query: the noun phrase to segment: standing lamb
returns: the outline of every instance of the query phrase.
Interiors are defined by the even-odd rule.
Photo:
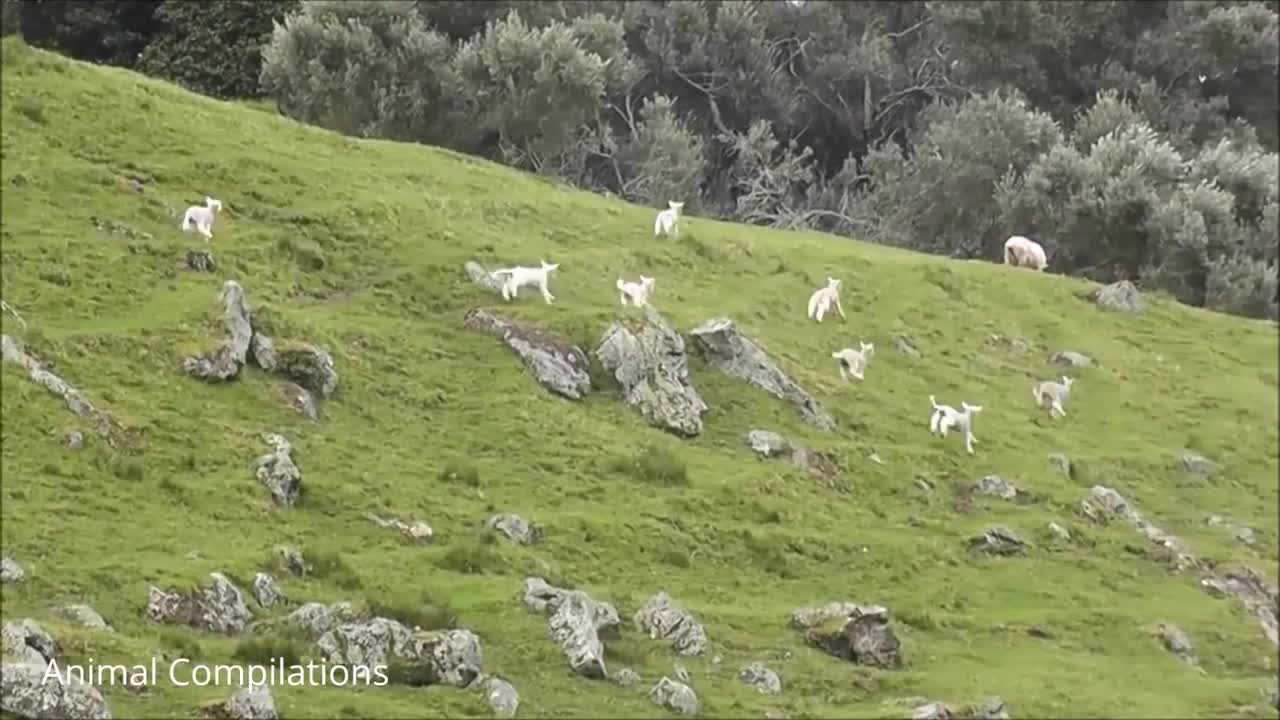
[[[206,196],[206,206],[191,206],[185,212],[179,229],[184,232],[197,231],[208,240],[212,239],[211,229],[217,212],[222,209],[221,201]]]
[[[1038,407],[1043,408],[1048,404],[1050,416],[1064,417],[1066,413],[1062,406],[1066,400],[1074,383],[1073,379],[1065,375],[1061,377],[1061,382],[1048,381],[1037,384],[1033,389],[1034,398]]]
[[[1004,261],[1006,265],[1030,268],[1042,272],[1047,265],[1046,253],[1041,245],[1023,236],[1014,235],[1010,237],[1004,245]]]
[[[811,295],[808,305],[808,318],[821,323],[825,314],[833,303],[843,320],[845,315],[840,304],[839,295],[841,280],[828,277],[826,286],[817,290]]]
[[[654,225],[654,234],[655,238],[661,236],[674,237],[678,237],[678,227],[679,215],[685,203],[684,202],[668,201],[668,209],[662,211],[657,215]]]
[[[558,269],[559,264],[550,264],[540,259],[540,267],[535,268],[520,266],[495,270],[490,274],[502,281],[501,292],[503,299],[509,301],[517,297],[519,288],[523,286],[534,285],[539,289],[546,304],[551,304],[555,298],[548,290],[549,273]]]
[[[641,275],[639,282],[628,282],[619,277],[616,283],[616,287],[619,292],[620,303],[624,308],[630,302],[635,307],[642,307],[648,304],[648,298],[655,288],[655,279]]]

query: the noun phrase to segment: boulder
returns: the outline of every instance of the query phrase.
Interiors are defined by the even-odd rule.
[[[760,693],[769,694],[776,694],[781,692],[782,687],[779,675],[760,662],[755,662],[741,668],[739,675],[740,681],[757,689]]]
[[[1143,308],[1143,301],[1136,287],[1127,279],[1098,288],[1089,297],[1098,307],[1108,310],[1129,313],[1140,312]]]
[[[64,684],[61,677],[45,679],[46,669],[44,665],[5,662],[0,670],[0,710],[19,718],[76,718],[82,720],[110,720],[112,716],[109,708],[99,691],[94,687],[69,677]]]
[[[519,694],[511,683],[496,677],[490,677],[487,681],[484,689],[487,700],[496,717],[501,718],[510,718],[514,716],[519,706]]]
[[[875,606],[864,608],[860,607],[848,617],[834,633],[817,629],[807,631],[805,639],[807,643],[834,656],[857,664],[896,670],[902,666],[900,643],[893,631],[887,609]]]
[[[968,548],[972,551],[987,554],[1005,556],[1019,554],[1025,551],[1027,544],[1017,533],[1007,527],[998,525],[988,528],[982,535],[969,539]]]
[[[540,528],[528,522],[518,515],[507,513],[502,513],[491,516],[484,526],[489,529],[500,533],[519,545],[532,545],[540,539],[542,532]]]
[[[479,640],[470,630],[456,629],[438,633],[419,633],[394,620],[376,617],[365,621],[339,625],[321,635],[317,642],[317,648],[329,662],[352,665],[388,665],[393,658],[408,662],[426,669],[430,684],[443,684],[466,688],[482,676],[482,657]]]
[[[666,592],[659,592],[645,603],[635,614],[633,619],[636,626],[652,639],[664,639],[669,641],[673,650],[681,655],[697,655],[706,651],[707,637],[704,627],[688,613],[683,610]]]
[[[1211,461],[1198,454],[1187,451],[1182,455],[1182,463],[1184,468],[1188,473],[1200,478],[1208,478],[1216,471],[1216,465]]]
[[[834,422],[817,401],[777,367],[760,347],[738,332],[733,321],[727,318],[714,318],[690,332],[694,349],[708,364],[731,376],[743,380],[799,407],[802,417],[809,423],[826,430],[834,429]]]
[[[949,709],[944,703],[934,701],[915,707],[912,713],[912,720],[952,720],[953,716]]]
[[[106,632],[115,632],[112,628],[99,613],[89,606],[84,604],[69,604],[58,608],[59,614],[68,619],[82,626],[89,628]]]
[[[68,449],[75,450],[83,449],[85,445],[85,438],[82,432],[76,431],[69,431],[64,437],[64,444]]]
[[[5,623],[0,629],[0,650],[6,663],[15,662],[34,665],[43,669],[57,656],[57,646],[51,636],[36,622],[29,618],[16,622]]]
[[[350,603],[342,602],[326,605],[314,602],[308,602],[289,614],[285,619],[286,623],[299,629],[312,638],[317,638],[342,625],[353,623],[357,616]]]
[[[197,272],[213,273],[217,271],[217,266],[211,252],[206,250],[189,250],[186,255],[186,265],[188,269]]]
[[[303,488],[301,472],[294,463],[291,456],[292,447],[288,440],[281,435],[272,433],[267,433],[262,436],[264,441],[274,447],[273,451],[260,457],[256,473],[257,478],[269,491],[277,505],[294,506],[301,497]]]
[[[987,475],[980,479],[972,488],[973,493],[980,495],[990,496],[1008,500],[1014,499],[1018,494],[1018,489],[1009,481],[997,475]]]
[[[664,676],[649,692],[649,697],[658,705],[674,712],[688,716],[697,715],[700,710],[700,702],[695,692],[687,685]]]
[[[275,372],[278,367],[278,361],[272,339],[255,328],[250,344],[248,357],[261,369],[268,372]]]
[[[767,458],[790,454],[791,446],[784,437],[774,431],[752,430],[747,434],[747,444],[758,454]]]
[[[217,350],[204,356],[189,357],[183,361],[183,369],[195,378],[211,382],[221,382],[235,378],[245,364],[253,333],[248,305],[242,288],[236,281],[226,281],[219,297],[224,309],[223,314],[227,337]]]
[[[1068,350],[1054,353],[1049,359],[1050,363],[1077,368],[1092,366],[1092,359],[1089,357],[1080,353]]]
[[[523,323],[499,317],[485,310],[471,309],[465,314],[464,327],[498,337],[516,354],[544,387],[552,392],[573,400],[582,400],[591,388],[588,359],[581,349],[546,332]]]
[[[232,636],[241,633],[252,618],[252,613],[245,602],[242,593],[233,583],[220,573],[211,573],[208,587],[194,589],[186,593],[168,592],[153,586],[149,588],[149,598],[145,615],[153,621],[171,624],[187,625],[202,630]]]
[[[621,384],[626,404],[635,408],[652,424],[683,437],[697,436],[702,430],[702,416],[708,408],[690,381],[684,339],[674,332],[654,307],[647,304],[644,308],[646,322],[638,329],[617,321],[608,327],[594,353],[602,365]]]
[[[19,563],[6,556],[7,557],[0,557],[0,583],[17,583],[23,581],[25,577],[25,572]]]
[[[604,648],[601,635],[615,634],[620,628],[620,619],[616,610],[611,604],[594,600],[584,592],[566,590],[552,586],[540,577],[526,578],[523,593],[523,602],[532,610],[549,613],[548,629],[552,638],[559,643],[574,672],[592,678],[606,678],[607,674],[604,658]]]
[[[279,716],[275,706],[273,695],[269,686],[254,686],[242,688],[232,695],[221,707],[221,716],[231,720],[277,720]]]
[[[253,581],[253,589],[255,597],[259,605],[264,608],[269,608],[282,603],[285,599],[278,585],[272,576],[262,572],[257,572]]]
[[[275,354],[278,371],[299,385],[323,398],[328,398],[337,390],[339,378],[332,356],[327,350],[310,344],[303,345],[283,350],[277,350]]]

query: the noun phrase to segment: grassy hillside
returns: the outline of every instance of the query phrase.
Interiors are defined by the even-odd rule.
[[[486,669],[507,676],[522,693],[521,717],[667,717],[643,693],[678,660],[688,668],[707,716],[873,717],[909,713],[899,700],[919,696],[959,704],[1000,694],[1015,717],[1217,717],[1245,713],[1275,681],[1277,651],[1238,602],[1205,595],[1194,578],[1124,549],[1147,544],[1127,525],[1090,526],[1076,510],[1093,483],[1113,486],[1206,559],[1252,565],[1274,580],[1277,557],[1277,326],[1207,313],[1148,296],[1142,315],[1106,314],[1081,298],[1092,286],[1077,280],[899,251],[812,233],[777,232],[687,216],[678,242],[651,239],[654,212],[437,149],[340,137],[251,108],[207,99],[129,72],[83,64],[3,41],[2,293],[28,326],[5,314],[2,327],[131,430],[136,447],[116,452],[14,365],[3,371],[2,551],[26,567],[27,581],[3,587],[3,619],[37,618],[73,659],[134,663],[178,645],[208,661],[229,662],[239,641],[146,622],[147,585],[185,586],[219,571],[250,579],[282,542],[349,569],[306,579],[275,575],[294,602],[346,600],[449,611],[482,638]],[[685,442],[649,426],[608,388],[577,404],[544,392],[498,340],[461,329],[466,309],[486,306],[593,347],[608,324],[621,315],[613,280],[641,273],[657,276],[656,306],[683,332],[713,316],[729,315],[837,418],[831,434],[804,424],[795,408],[694,361],[691,378],[711,408],[703,435]],[[608,647],[611,667],[632,666],[646,682],[635,690],[572,676],[542,617],[525,610],[517,598],[526,575],[577,586],[630,616],[651,594],[665,589],[707,626],[712,651],[688,660],[632,631]],[[316,423],[282,401],[279,378],[248,367],[235,382],[209,386],[183,374],[179,360],[219,339],[217,292],[235,278],[278,337],[324,344],[333,354],[342,383]],[[908,667],[894,672],[855,667],[809,648],[786,622],[792,609],[845,599],[891,608]],[[484,697],[453,688],[275,689],[278,708],[287,717],[486,717]],[[531,264],[561,262],[549,307],[530,289],[510,306],[464,279],[462,263]],[[263,430],[289,436],[308,493],[296,509],[277,509],[253,475]],[[757,461],[743,439],[760,427],[839,457],[848,488],[831,488],[780,461]],[[104,689],[116,717],[182,717],[229,689],[158,687],[149,696]],[[1064,348],[1091,355],[1098,364],[1079,371],[1066,418],[1051,422],[1032,407],[1031,384],[1061,374],[1046,358]],[[205,240],[178,232],[178,211],[210,194],[226,203],[211,244],[218,273],[188,272],[183,257]],[[927,432],[930,393],[942,402],[982,404],[975,457]],[[496,511],[515,512],[545,527],[544,541],[527,549],[480,538],[480,524]],[[615,469],[651,445],[687,466],[688,484],[660,485]],[[965,540],[999,522],[1036,544],[1025,556],[993,559],[966,552]],[[803,322],[807,296],[830,275],[841,277],[847,321]],[[435,541],[415,547],[364,519],[364,512],[402,512],[433,524]],[[993,472],[1036,494],[1033,503],[961,498],[956,491]],[[865,338],[878,346],[863,384],[843,383],[829,353]],[[1147,632],[1160,619],[1181,626],[1195,643],[1204,673],[1183,664]],[[104,615],[118,633],[91,632],[58,619],[51,606],[85,601]],[[784,693],[766,697],[738,682],[739,667],[760,659],[782,674]],[[1253,549],[1204,521],[1211,512],[1256,530]],[[1219,472],[1201,481],[1180,467],[1186,448],[1213,459]],[[1048,521],[1075,529],[1092,544],[1054,541]],[[1060,451],[1075,461],[1074,478],[1056,471],[1046,457]],[[923,357],[895,353],[894,335],[909,337]],[[69,430],[86,432],[83,451],[62,446]]]

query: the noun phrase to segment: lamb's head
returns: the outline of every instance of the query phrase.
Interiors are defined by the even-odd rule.
[[[216,213],[222,210],[223,206],[221,201],[213,198],[206,196],[206,207]]]
[[[975,414],[981,412],[983,409],[983,407],[979,405],[972,405],[966,402],[962,402],[961,404],[963,412],[967,414]]]
[[[838,290],[840,286],[841,280],[828,276],[827,281],[827,287],[832,290]]]
[[[544,260],[540,260],[540,264],[542,271],[549,273],[558,269],[560,263],[553,264],[549,264]]]
[[[1062,384],[1067,390],[1071,389],[1075,380],[1067,376],[1062,376]]]
[[[669,201],[668,203],[669,209],[677,213],[678,214],[682,209],[685,203],[682,201],[679,202],[675,201]]]
[[[875,348],[874,343],[862,342],[860,340],[861,350],[862,354],[866,357],[870,357],[874,355]]]
[[[642,275],[640,277],[640,284],[648,290],[652,291],[655,286],[655,279],[651,277],[647,277]]]

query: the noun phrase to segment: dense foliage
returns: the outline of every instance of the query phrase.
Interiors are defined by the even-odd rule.
[[[692,212],[779,227],[808,227],[937,253],[997,260],[1009,234],[1026,234],[1046,245],[1052,270],[1104,280],[1127,277],[1189,303],[1257,317],[1277,318],[1277,149],[1280,142],[1280,50],[1277,2],[819,2],[679,2],[591,0],[534,3],[409,1],[265,3],[52,3],[24,0],[18,15],[26,39],[84,58],[121,63],[221,96],[266,93],[290,116],[352,134],[439,144],[652,205],[683,198]]]

